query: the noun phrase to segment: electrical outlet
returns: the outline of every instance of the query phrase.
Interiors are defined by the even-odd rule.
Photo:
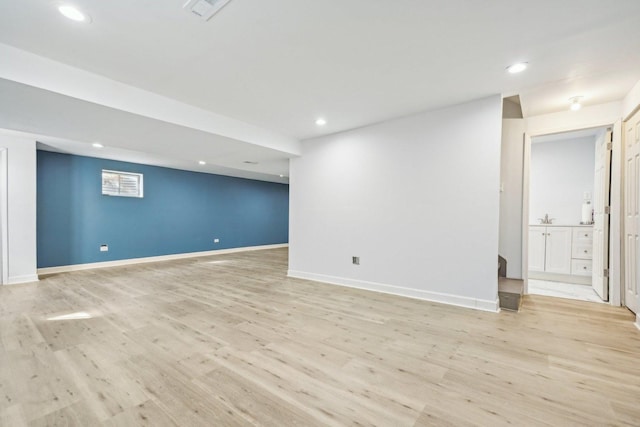
[[[109,249],[107,244],[104,244],[100,245],[100,252],[108,252]]]
[[[220,241],[220,239],[219,238],[215,238],[214,241],[214,243],[219,243]]]
[[[360,257],[356,256],[353,256],[352,259],[352,264],[356,265],[360,265]]]

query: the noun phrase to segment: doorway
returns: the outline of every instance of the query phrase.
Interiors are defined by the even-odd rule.
[[[527,293],[604,303],[609,300],[609,232],[612,132],[612,127],[598,127],[586,129],[530,137],[529,145],[525,151],[528,155],[528,185],[524,192],[528,195],[528,209],[522,213],[526,220],[523,241],[527,242],[523,252],[528,258],[522,260],[527,269]]]

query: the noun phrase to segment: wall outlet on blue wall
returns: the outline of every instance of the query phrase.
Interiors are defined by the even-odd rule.
[[[217,238],[215,238],[214,241],[214,243],[218,243],[221,241]]]
[[[100,246],[100,252],[108,252],[109,249],[108,246],[109,245],[103,244],[101,245]]]

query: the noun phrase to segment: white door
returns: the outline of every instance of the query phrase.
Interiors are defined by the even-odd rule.
[[[549,273],[567,274],[571,274],[571,257],[572,227],[546,227],[546,238],[545,271]]]
[[[595,155],[595,169],[594,186],[593,207],[594,211],[593,244],[592,286],[595,291],[604,301],[608,300],[609,235],[609,228],[610,182],[611,148],[612,138],[611,130],[607,130],[606,134],[601,136],[596,140]],[[608,271],[605,275],[605,269]]]
[[[638,287],[638,276],[640,272],[638,268],[640,251],[640,241],[638,233],[640,226],[640,120],[640,112],[638,112],[624,124],[624,144],[625,148],[624,185],[624,304],[635,313],[639,313],[640,305]]]
[[[545,269],[545,251],[546,227],[542,226],[531,226],[529,229],[529,247],[528,254],[529,258],[528,267],[529,271],[538,271],[543,272]]]

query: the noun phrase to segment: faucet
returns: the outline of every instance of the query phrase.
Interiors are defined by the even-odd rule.
[[[547,215],[546,213],[544,218],[538,218],[541,224],[552,224],[552,221],[556,218],[549,218],[548,213]]]

